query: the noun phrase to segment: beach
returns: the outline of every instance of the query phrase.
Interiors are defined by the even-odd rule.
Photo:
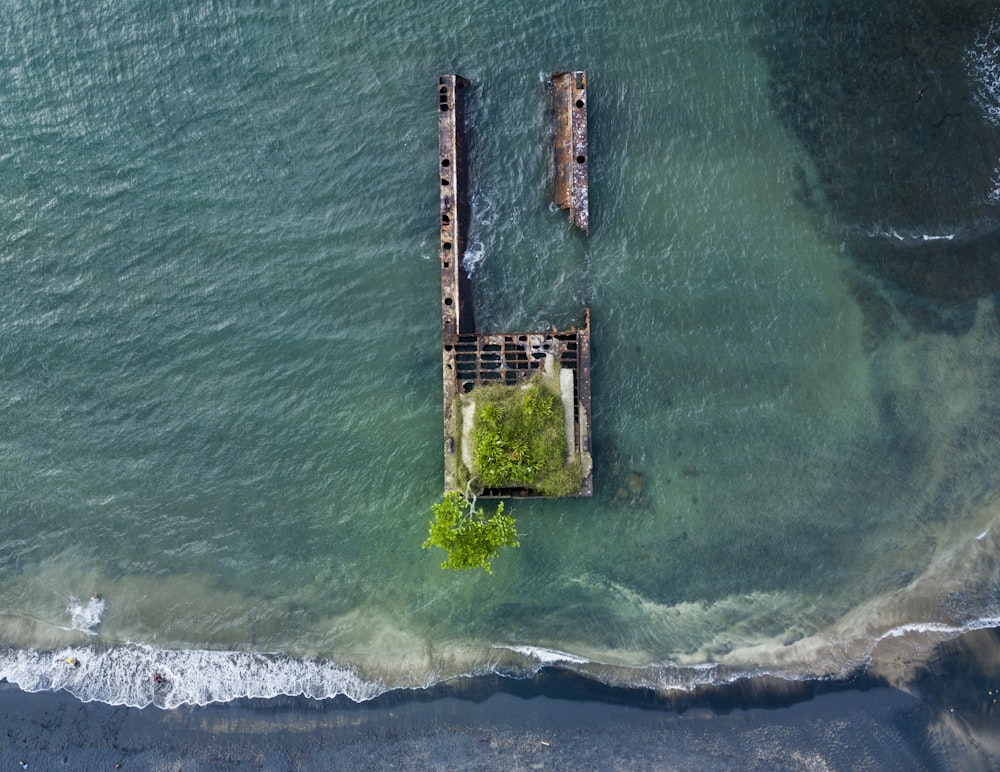
[[[662,769],[991,769],[1000,763],[1000,715],[994,695],[1000,693],[1000,630],[985,630],[939,645],[903,690],[865,672],[847,681],[788,683],[765,679],[671,695],[604,687],[564,672],[546,671],[532,679],[479,678],[413,692],[396,692],[360,705],[341,698],[321,701],[298,698],[247,700],[167,711],[82,703],[66,693],[27,694],[5,684],[0,689],[0,708],[5,738],[0,757],[5,769],[23,761],[32,769],[142,769],[154,770],[247,769]]]

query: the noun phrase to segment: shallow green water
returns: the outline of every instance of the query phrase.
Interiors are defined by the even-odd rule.
[[[282,693],[367,695],[491,668],[517,675],[554,659],[611,683],[681,685],[765,670],[796,677],[845,672],[864,660],[875,641],[900,629],[957,630],[996,618],[992,491],[996,486],[997,322],[990,299],[980,301],[971,329],[959,335],[918,328],[892,307],[872,336],[872,307],[858,305],[860,273],[829,213],[802,195],[802,181],[818,179],[811,157],[774,111],[762,46],[794,31],[751,4],[545,5],[466,2],[396,5],[296,3],[292,8],[128,3],[9,9],[0,65],[11,87],[2,104],[0,288],[0,611],[4,613],[1,675],[30,689],[67,687],[86,699],[167,705]],[[441,481],[434,76],[455,70],[475,83],[469,111],[477,317],[484,328],[572,325],[584,300],[592,306],[596,496],[591,500],[515,504],[523,546],[496,561],[492,578],[439,572],[440,556],[419,549]],[[590,75],[591,237],[584,241],[548,203],[544,78],[551,69],[586,66]],[[154,690],[151,671],[167,672],[169,687]]]

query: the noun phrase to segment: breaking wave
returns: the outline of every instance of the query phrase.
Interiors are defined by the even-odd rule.
[[[907,651],[928,651],[933,645],[968,632],[1000,625],[1000,616],[957,625],[941,622],[905,623],[882,632],[854,655],[842,651],[839,667],[811,672],[770,664],[745,668],[716,661],[693,666],[659,662],[644,666],[612,665],[544,647],[524,645],[492,647],[486,664],[463,673],[438,674],[419,685],[393,683],[361,675],[356,669],[322,659],[298,659],[282,655],[227,651],[171,650],[145,645],[101,646],[69,646],[51,650],[9,649],[0,653],[0,677],[28,692],[65,690],[84,702],[94,701],[137,708],[153,706],[164,709],[229,702],[237,699],[300,696],[318,700],[344,697],[360,704],[390,691],[424,689],[465,677],[496,675],[514,679],[530,678],[546,668],[561,669],[609,687],[648,689],[663,693],[690,691],[701,687],[720,686],[746,679],[773,677],[792,682],[849,678],[870,663],[877,648],[885,642],[907,640]]]
[[[140,708],[152,705],[164,708],[225,702],[241,698],[265,698],[300,695],[320,699],[343,695],[358,702],[370,699],[386,690],[378,681],[365,680],[351,670],[322,660],[299,660],[283,656],[236,652],[173,650],[138,645],[105,648],[72,646],[48,651],[11,649],[0,654],[0,676],[26,691],[66,690],[84,702],[95,701]]]
[[[105,601],[100,597],[96,595],[84,602],[75,596],[71,596],[70,602],[66,609],[71,618],[71,625],[68,629],[79,631],[91,636],[97,636],[96,627],[100,624],[105,610]]]
[[[886,229],[876,228],[869,235],[874,238],[877,237],[888,238],[902,242],[952,241],[956,238],[957,233],[953,232],[947,233],[932,233],[934,234],[901,232],[892,226]]]
[[[43,649],[9,646],[0,652],[0,677],[29,692],[66,690],[81,700],[143,708],[197,706],[246,698],[301,696],[319,700],[341,697],[362,703],[390,691],[422,690],[462,678],[496,675],[514,679],[527,679],[547,668],[566,671],[606,686],[669,693],[722,685],[766,676],[792,682],[849,678],[866,668],[899,661],[912,662],[942,642],[971,631],[1000,626],[1000,609],[993,603],[969,615],[953,602],[957,595],[989,593],[993,580],[985,567],[1000,546],[990,526],[941,551],[904,590],[881,595],[848,611],[828,626],[794,640],[785,640],[787,630],[767,640],[749,636],[711,658],[704,651],[658,659],[648,653],[620,651],[597,652],[571,643],[559,648],[526,642],[461,647],[449,652],[442,644],[439,657],[419,668],[393,672],[374,663],[366,667],[337,662],[325,657],[295,657],[280,653],[179,649],[141,643],[109,644],[93,636],[104,607],[97,598],[68,611],[87,618],[82,631],[90,640]],[[714,614],[781,612],[792,618],[796,602],[783,595],[724,599],[712,604],[661,605],[627,588],[617,589],[647,617],[679,626],[702,626]],[[982,576],[982,587],[969,578]]]

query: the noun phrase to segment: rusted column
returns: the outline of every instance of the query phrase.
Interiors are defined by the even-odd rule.
[[[554,126],[554,202],[562,208],[570,210],[570,221],[589,234],[589,191],[587,117],[587,83],[586,70],[576,71],[566,71],[552,74],[552,102]]]
[[[474,331],[470,281],[463,264],[468,217],[464,114],[465,96],[469,83],[457,74],[440,75],[437,82],[438,98],[438,115],[440,206],[439,212],[444,416],[445,489],[455,488],[456,438],[457,423],[455,414],[456,376],[456,346],[459,334]]]
[[[578,332],[578,365],[576,373],[576,395],[578,406],[578,451],[581,457],[582,484],[579,496],[593,496],[592,420],[591,415],[591,362],[590,339],[590,309],[585,307],[585,321],[583,326]]]
[[[443,334],[445,338],[475,330],[471,300],[470,281],[463,264],[469,215],[467,191],[466,143],[464,121],[465,95],[469,86],[468,81],[457,75],[443,75],[438,77],[438,113],[440,208],[440,246],[442,289],[442,312]]]

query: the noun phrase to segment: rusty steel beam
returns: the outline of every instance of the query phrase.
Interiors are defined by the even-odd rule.
[[[582,486],[578,496],[593,496],[593,469],[591,405],[591,356],[590,333],[590,308],[585,306],[585,319],[583,327],[578,331],[578,361],[575,379],[577,410],[577,449],[581,457]]]
[[[455,457],[457,420],[454,412],[457,383],[455,375],[455,345],[460,334],[475,331],[472,303],[471,282],[463,263],[469,215],[467,196],[467,177],[464,118],[465,96],[470,83],[457,74],[446,74],[438,77],[438,130],[439,150],[438,169],[440,193],[439,215],[442,334],[445,480],[448,490],[455,486]]]
[[[440,210],[440,246],[442,293],[442,333],[445,338],[475,330],[471,299],[471,281],[463,265],[469,216],[464,116],[465,96],[470,83],[458,75],[443,75],[438,78],[438,115]]]
[[[553,73],[551,94],[554,126],[554,202],[563,209],[570,209],[570,222],[589,234],[589,190],[587,112],[587,78],[585,70]]]

